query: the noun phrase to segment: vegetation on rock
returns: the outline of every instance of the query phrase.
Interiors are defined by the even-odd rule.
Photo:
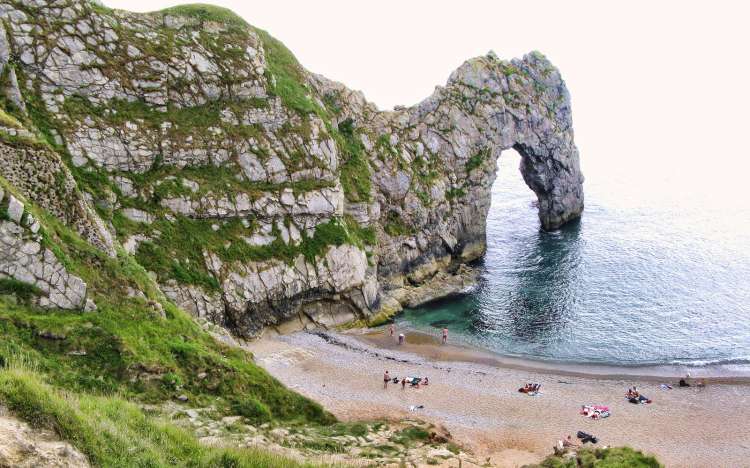
[[[230,324],[231,313],[269,312],[262,325],[282,323],[300,300],[337,300],[364,309],[378,305],[377,273],[405,263],[419,264],[422,255],[462,255],[451,250],[478,233],[482,213],[471,211],[486,190],[489,150],[483,149],[501,134],[495,125],[513,116],[498,113],[491,123],[465,113],[482,100],[499,110],[555,101],[560,122],[540,122],[543,129],[569,128],[564,88],[554,71],[549,86],[533,85],[528,64],[475,59],[472,66],[509,89],[500,93],[457,80],[425,102],[432,124],[401,110],[383,114],[330,81],[307,73],[281,42],[226,9],[201,4],[183,5],[144,15],[115,11],[84,0],[38,1],[6,0],[0,24],[0,149],[4,158],[0,188],[22,204],[19,219],[11,220],[7,199],[0,204],[0,227],[34,258],[50,260],[33,266],[56,282],[62,274],[74,277],[81,293],[73,307],[43,305],[51,293],[13,276],[17,264],[9,264],[0,276],[0,403],[34,424],[53,429],[84,452],[97,466],[297,466],[295,462],[257,451],[205,448],[194,436],[157,416],[160,407],[178,406],[180,416],[197,407],[209,408],[214,418],[229,417],[268,428],[281,424],[315,434],[283,442],[313,451],[339,452],[349,441],[383,429],[374,424],[338,424],[321,406],[286,388],[254,363],[250,354],[217,340],[178,305],[196,307],[195,315],[211,316],[196,303],[205,300]],[[431,427],[411,425],[389,431],[387,438],[361,452],[365,458],[391,458],[437,442]],[[572,139],[552,136],[544,151],[558,151],[574,192],[579,174]],[[370,323],[386,320],[390,312],[382,309]],[[462,159],[446,151],[452,138]],[[380,247],[393,251],[381,264]],[[472,135],[453,135],[471,127]],[[283,266],[287,275],[272,277]]]
[[[612,447],[614,448],[581,449],[570,456],[550,456],[538,465],[528,465],[524,468],[532,468],[536,467],[545,468],[659,468],[663,467],[654,456],[646,455],[641,452],[628,447]]]

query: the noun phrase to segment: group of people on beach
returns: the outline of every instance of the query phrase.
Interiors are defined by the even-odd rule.
[[[384,389],[387,389],[389,383],[398,384],[400,381],[402,390],[405,390],[407,383],[410,387],[417,388],[429,385],[429,377],[407,377],[400,379],[397,377],[392,377],[387,369],[383,375]],[[396,333],[395,325],[391,323],[388,328],[389,337],[393,338]],[[442,340],[443,344],[447,343],[448,333],[447,327],[442,329]],[[405,335],[401,332],[398,336],[398,344],[403,345],[405,341]]]
[[[400,379],[397,377],[391,377],[391,376],[388,370],[386,370],[383,377],[384,385],[384,389],[387,389],[389,383],[398,384],[400,381],[402,390],[405,390],[407,383],[412,387],[417,388],[421,386],[425,386],[429,385],[429,378],[425,376],[426,377],[405,377]]]

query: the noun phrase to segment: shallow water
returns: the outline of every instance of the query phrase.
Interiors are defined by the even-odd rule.
[[[671,180],[656,180],[623,171],[599,171],[585,168],[586,208],[582,219],[550,234],[541,230],[534,204],[535,196],[525,185],[518,171],[519,156],[512,151],[501,155],[488,222],[487,252],[480,266],[482,273],[478,288],[465,296],[406,311],[397,318],[399,325],[434,332],[446,325],[454,338],[504,355],[573,362],[630,365],[672,364],[699,365],[725,364],[744,367],[750,363],[750,211],[745,200],[723,200],[685,189],[672,191]]]

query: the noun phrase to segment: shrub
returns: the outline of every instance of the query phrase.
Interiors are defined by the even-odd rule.
[[[546,459],[536,466],[546,468],[660,468],[662,466],[655,457],[644,454],[629,447],[613,447],[615,448],[597,449],[580,449],[574,458],[565,458],[557,456],[551,456]]]
[[[272,419],[272,415],[267,406],[251,396],[243,396],[235,399],[231,405],[231,409],[238,415],[240,415],[256,423],[261,423],[269,421]]]

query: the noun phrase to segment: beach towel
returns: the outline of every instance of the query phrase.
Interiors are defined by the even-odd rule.
[[[411,405],[407,408],[410,409],[408,410],[413,412],[419,409],[424,409],[424,405]]]
[[[422,380],[422,378],[418,377],[409,377],[405,379],[407,383],[411,384],[413,386],[417,386]]]
[[[663,390],[671,390],[673,387],[671,385],[667,384],[660,384],[660,388]]]
[[[581,414],[592,419],[608,418],[611,414],[607,406],[595,405],[583,405],[580,414]]]

